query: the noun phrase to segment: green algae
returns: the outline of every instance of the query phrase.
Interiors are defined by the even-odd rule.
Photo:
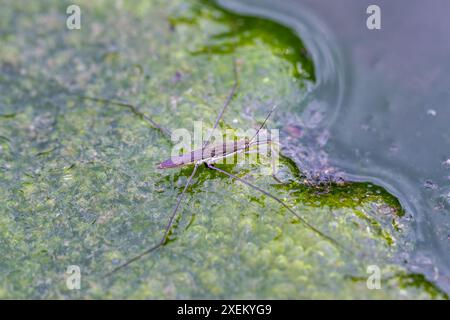
[[[183,23],[194,25],[207,18],[227,28],[221,32],[214,31],[210,34],[208,29],[204,29],[204,37],[208,39],[195,50],[192,54],[230,54],[235,53],[237,48],[254,45],[256,41],[260,41],[268,45],[274,55],[278,56],[291,63],[292,67],[292,75],[297,78],[315,81],[315,75],[313,62],[300,38],[289,28],[267,19],[234,13],[218,6],[214,1],[203,0],[196,3],[191,8],[191,15],[182,14],[181,16],[173,15],[170,21],[174,27]]]
[[[240,165],[223,167],[251,181],[280,198],[313,225],[345,246],[346,250],[341,250],[313,232],[278,204],[248,187],[202,167],[188,191],[185,209],[171,232],[168,244],[158,251],[108,278],[102,276],[124,261],[154,244],[161,236],[171,210],[192,168],[161,171],[154,165],[170,156],[171,143],[145,120],[150,117],[167,128],[192,128],[193,121],[202,120],[211,125],[233,82],[232,57],[238,61],[239,89],[224,118],[223,126],[243,129],[258,126],[258,119],[265,116],[274,101],[287,109],[300,103],[314,82],[314,67],[300,39],[290,29],[265,19],[238,15],[202,1],[137,1],[112,4],[108,1],[79,1],[83,14],[82,30],[74,31],[65,30],[65,3],[47,0],[25,5],[18,1],[6,1],[0,14],[2,27],[0,104],[0,297],[8,298],[447,298],[423,277],[409,274],[396,258],[408,228],[408,221],[397,199],[381,188],[367,183],[345,183],[319,187],[305,184],[292,161],[284,159],[280,166],[290,182],[280,186],[269,176],[262,175],[257,165]],[[367,265],[378,265],[382,272],[382,290],[369,290],[366,285]],[[79,265],[81,270],[81,291],[66,288],[66,270],[69,265]],[[136,105],[136,109],[85,100],[78,96],[90,96],[119,99]],[[283,127],[279,116],[270,126]]]

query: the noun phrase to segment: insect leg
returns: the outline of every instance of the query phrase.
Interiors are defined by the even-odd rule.
[[[218,115],[214,124],[213,129],[208,137],[205,141],[203,146],[203,150],[209,143],[211,138],[212,133],[217,127],[226,109],[230,103],[233,97],[238,86],[238,83],[237,68],[235,59],[233,59],[233,67],[234,83],[221,110]]]
[[[214,166],[215,165],[208,164],[208,167],[224,174],[231,178],[239,181],[276,201],[284,207],[300,220],[302,223],[315,233],[317,234],[339,248],[348,251],[338,242],[329,236],[325,234],[310,224],[303,218],[288,206],[280,199],[275,196],[244,179],[237,176],[219,168]]]
[[[160,131],[166,138],[170,140],[171,136],[171,131],[155,122],[152,118],[137,109],[134,105],[124,102],[116,100],[112,100],[106,99],[87,96],[76,96],[79,98],[85,100],[89,100],[101,103],[117,105],[118,106],[127,108],[134,114],[147,122],[153,127]]]
[[[176,204],[172,212],[168,223],[165,228],[164,234],[160,241],[155,245],[141,253],[128,260],[105,275],[108,276],[127,266],[133,262],[154,251],[161,247],[166,243],[168,235],[173,224],[176,215],[181,203],[184,198],[185,193],[191,182],[195,174],[200,163],[196,163],[192,172],[186,183],[182,192],[179,196]]]

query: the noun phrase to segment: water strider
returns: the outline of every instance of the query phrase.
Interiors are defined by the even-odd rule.
[[[196,173],[199,166],[203,164],[208,168],[216,171],[238,181],[267,196],[281,205],[296,217],[309,229],[334,245],[346,251],[338,242],[309,223],[302,217],[280,199],[272,194],[248,181],[218,167],[214,165],[220,160],[240,154],[247,154],[255,152],[254,147],[258,147],[261,145],[266,145],[270,146],[272,159],[277,151],[272,146],[278,142],[265,138],[267,139],[259,140],[259,134],[276,107],[275,105],[270,111],[261,125],[251,139],[245,138],[237,141],[211,144],[211,133],[203,143],[202,147],[196,150],[165,160],[158,164],[157,169],[167,169],[185,166],[193,166],[193,170],[183,188],[171,213],[163,235],[159,241],[154,245],[141,253],[131,258],[105,275],[110,275],[127,266],[133,262],[154,251],[163,246],[166,242],[176,216],[179,210],[187,189],[191,183]],[[136,107],[130,104],[119,101],[84,96],[81,98],[103,103],[110,103],[128,108],[134,113],[147,121],[170,140],[171,132],[158,124],[148,116],[138,111]],[[217,117],[211,132],[216,129],[224,113],[231,101],[238,87],[237,71],[234,59],[233,64],[234,83]],[[272,174],[276,180],[274,162],[272,162]]]

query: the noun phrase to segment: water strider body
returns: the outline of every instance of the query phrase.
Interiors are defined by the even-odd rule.
[[[249,151],[251,147],[257,144],[257,142],[251,142],[247,139],[248,140],[238,140],[240,141],[218,143],[214,144],[207,145],[206,147],[195,150],[194,151],[177,156],[173,156],[169,159],[162,162],[156,167],[159,169],[165,169],[174,168],[182,166],[194,164],[200,162],[200,163],[211,164],[217,161],[226,157],[235,155],[239,152],[245,151]]]
[[[261,127],[256,132],[250,140],[248,137],[238,140],[221,142],[212,144],[204,143],[203,147],[193,151],[180,155],[172,157],[158,164],[157,169],[167,169],[196,164],[213,164],[225,159],[236,156],[240,154],[247,154],[254,153],[261,154],[261,151],[265,152],[267,147],[269,147],[271,152],[270,157],[272,161],[272,167],[273,175],[275,172],[275,158],[278,154],[278,139],[273,140],[265,135],[262,137],[258,134],[270,115],[270,112],[269,114]],[[263,145],[263,149],[259,147]]]

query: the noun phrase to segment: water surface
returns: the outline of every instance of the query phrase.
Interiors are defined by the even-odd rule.
[[[295,28],[302,36],[307,46],[315,55],[318,71],[325,73],[321,78],[333,84],[326,86],[318,95],[321,106],[325,106],[324,121],[328,123],[329,135],[326,146],[329,160],[351,180],[373,182],[386,188],[399,199],[410,218],[411,231],[406,235],[408,245],[402,255],[402,262],[410,270],[422,273],[448,292],[450,288],[450,205],[450,167],[445,162],[450,156],[450,79],[448,75],[450,70],[450,21],[448,17],[450,6],[449,1],[325,1],[306,1],[240,1],[223,1],[227,6],[248,12],[255,12],[281,20]],[[382,16],[382,30],[368,30],[365,25],[366,9],[371,4],[380,5]]]

